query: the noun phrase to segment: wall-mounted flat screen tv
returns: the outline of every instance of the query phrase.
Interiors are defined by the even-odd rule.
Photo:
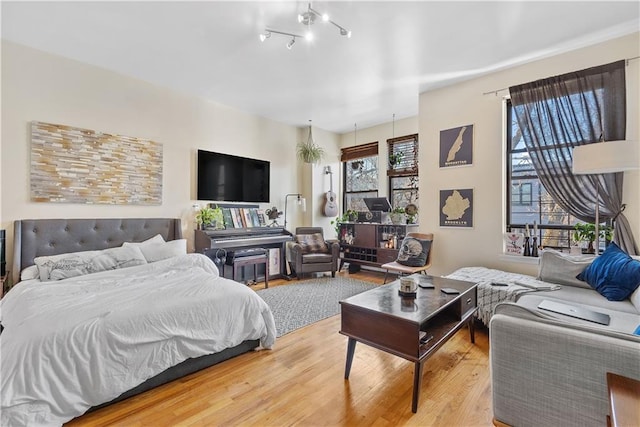
[[[198,150],[197,189],[197,200],[265,203],[269,202],[270,170],[270,162],[266,161],[207,151]]]

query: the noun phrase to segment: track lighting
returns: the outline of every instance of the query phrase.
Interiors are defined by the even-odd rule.
[[[330,19],[329,14],[322,14],[311,7],[311,2],[308,5],[307,11],[301,14],[298,14],[297,18],[298,22],[308,27],[304,37],[308,41],[312,41],[314,37],[313,33],[310,30],[311,25],[315,23],[316,18],[320,18],[323,22],[332,24],[339,29],[340,35],[350,38],[352,34],[350,30],[348,30]],[[302,37],[301,35],[280,31],[272,30],[267,28],[264,33],[260,34],[260,40],[263,42],[274,33],[292,37],[292,39],[286,45],[288,49],[291,49],[297,37]]]

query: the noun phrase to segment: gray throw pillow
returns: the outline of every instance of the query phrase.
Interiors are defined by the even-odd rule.
[[[304,234],[296,235],[296,241],[301,247],[303,254],[310,253],[329,253],[329,249],[321,233],[314,233],[310,234]]]
[[[591,264],[595,257],[592,255],[571,255],[552,250],[545,249],[542,253],[539,270],[538,280],[556,284],[592,289],[589,284],[575,277],[583,271]]]
[[[413,267],[420,267],[425,265],[427,261],[432,241],[430,240],[421,239],[414,237],[405,237],[401,244],[396,262],[405,265]]]
[[[147,263],[142,253],[138,247],[117,247],[98,251],[87,251],[48,256],[36,257],[34,261],[38,268],[41,281],[54,281],[103,271],[123,268],[145,264]]]

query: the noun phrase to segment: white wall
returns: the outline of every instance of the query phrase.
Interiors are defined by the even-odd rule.
[[[482,266],[532,274],[536,274],[538,266],[504,261],[500,255],[503,250],[502,237],[505,221],[505,209],[504,194],[506,186],[503,163],[503,108],[502,95],[507,91],[488,95],[482,93],[555,75],[638,56],[640,50],[639,33],[510,69],[458,84],[421,94],[419,111],[420,145],[420,230],[435,232],[432,274],[447,274],[462,266]],[[468,124],[474,124],[474,138],[473,165],[465,167],[438,168],[439,131]],[[440,189],[474,188],[474,227],[470,229],[440,228],[439,223],[438,201]],[[640,60],[630,60],[626,68],[627,80],[627,139],[638,139],[639,66]],[[636,240],[640,239],[640,180],[637,172],[625,174],[624,201],[628,204],[625,213],[631,224]]]
[[[17,219],[38,218],[143,217],[182,217],[184,235],[190,240],[189,247],[193,245],[193,213],[191,207],[195,200],[196,149],[202,149],[267,160],[271,162],[271,202],[260,206],[266,208],[274,206],[284,210],[285,194],[303,191],[300,168],[295,149],[301,130],[201,99],[182,95],[173,91],[92,66],[42,52],[2,40],[2,100],[0,226],[9,232],[8,251],[11,256],[13,221]],[[34,120],[67,125],[111,133],[150,139],[162,143],[164,152],[163,177],[163,203],[158,206],[88,205],[80,204],[36,203],[30,201],[29,175],[30,167],[30,140],[29,123]],[[335,162],[336,136],[321,132],[322,144]],[[315,217],[294,217],[289,218],[291,229],[305,221],[315,221]]]

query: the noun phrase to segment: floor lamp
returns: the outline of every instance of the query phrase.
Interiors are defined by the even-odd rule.
[[[303,208],[302,209],[304,213],[306,210],[306,199],[299,193],[294,193],[290,194],[285,195],[285,207],[284,216],[285,214],[284,221],[284,227],[286,230],[287,224],[287,212],[288,198],[291,197],[296,197],[296,203],[299,207]]]
[[[288,197],[296,197],[296,202],[297,206],[301,207],[304,213],[306,210],[306,199],[299,193],[293,193],[285,195],[284,223],[284,229],[287,230],[287,217]],[[287,271],[283,278],[291,281],[291,273],[292,269],[291,262],[288,258],[288,254],[289,250],[288,249],[285,251],[287,259]]]
[[[607,141],[594,143],[578,146],[573,149],[573,163],[572,170],[574,175],[614,173],[638,169],[640,168],[640,141],[618,140],[620,141]],[[596,179],[595,233],[596,245],[596,256],[599,256],[599,226],[600,222],[599,215],[599,196],[600,188],[599,179]]]

